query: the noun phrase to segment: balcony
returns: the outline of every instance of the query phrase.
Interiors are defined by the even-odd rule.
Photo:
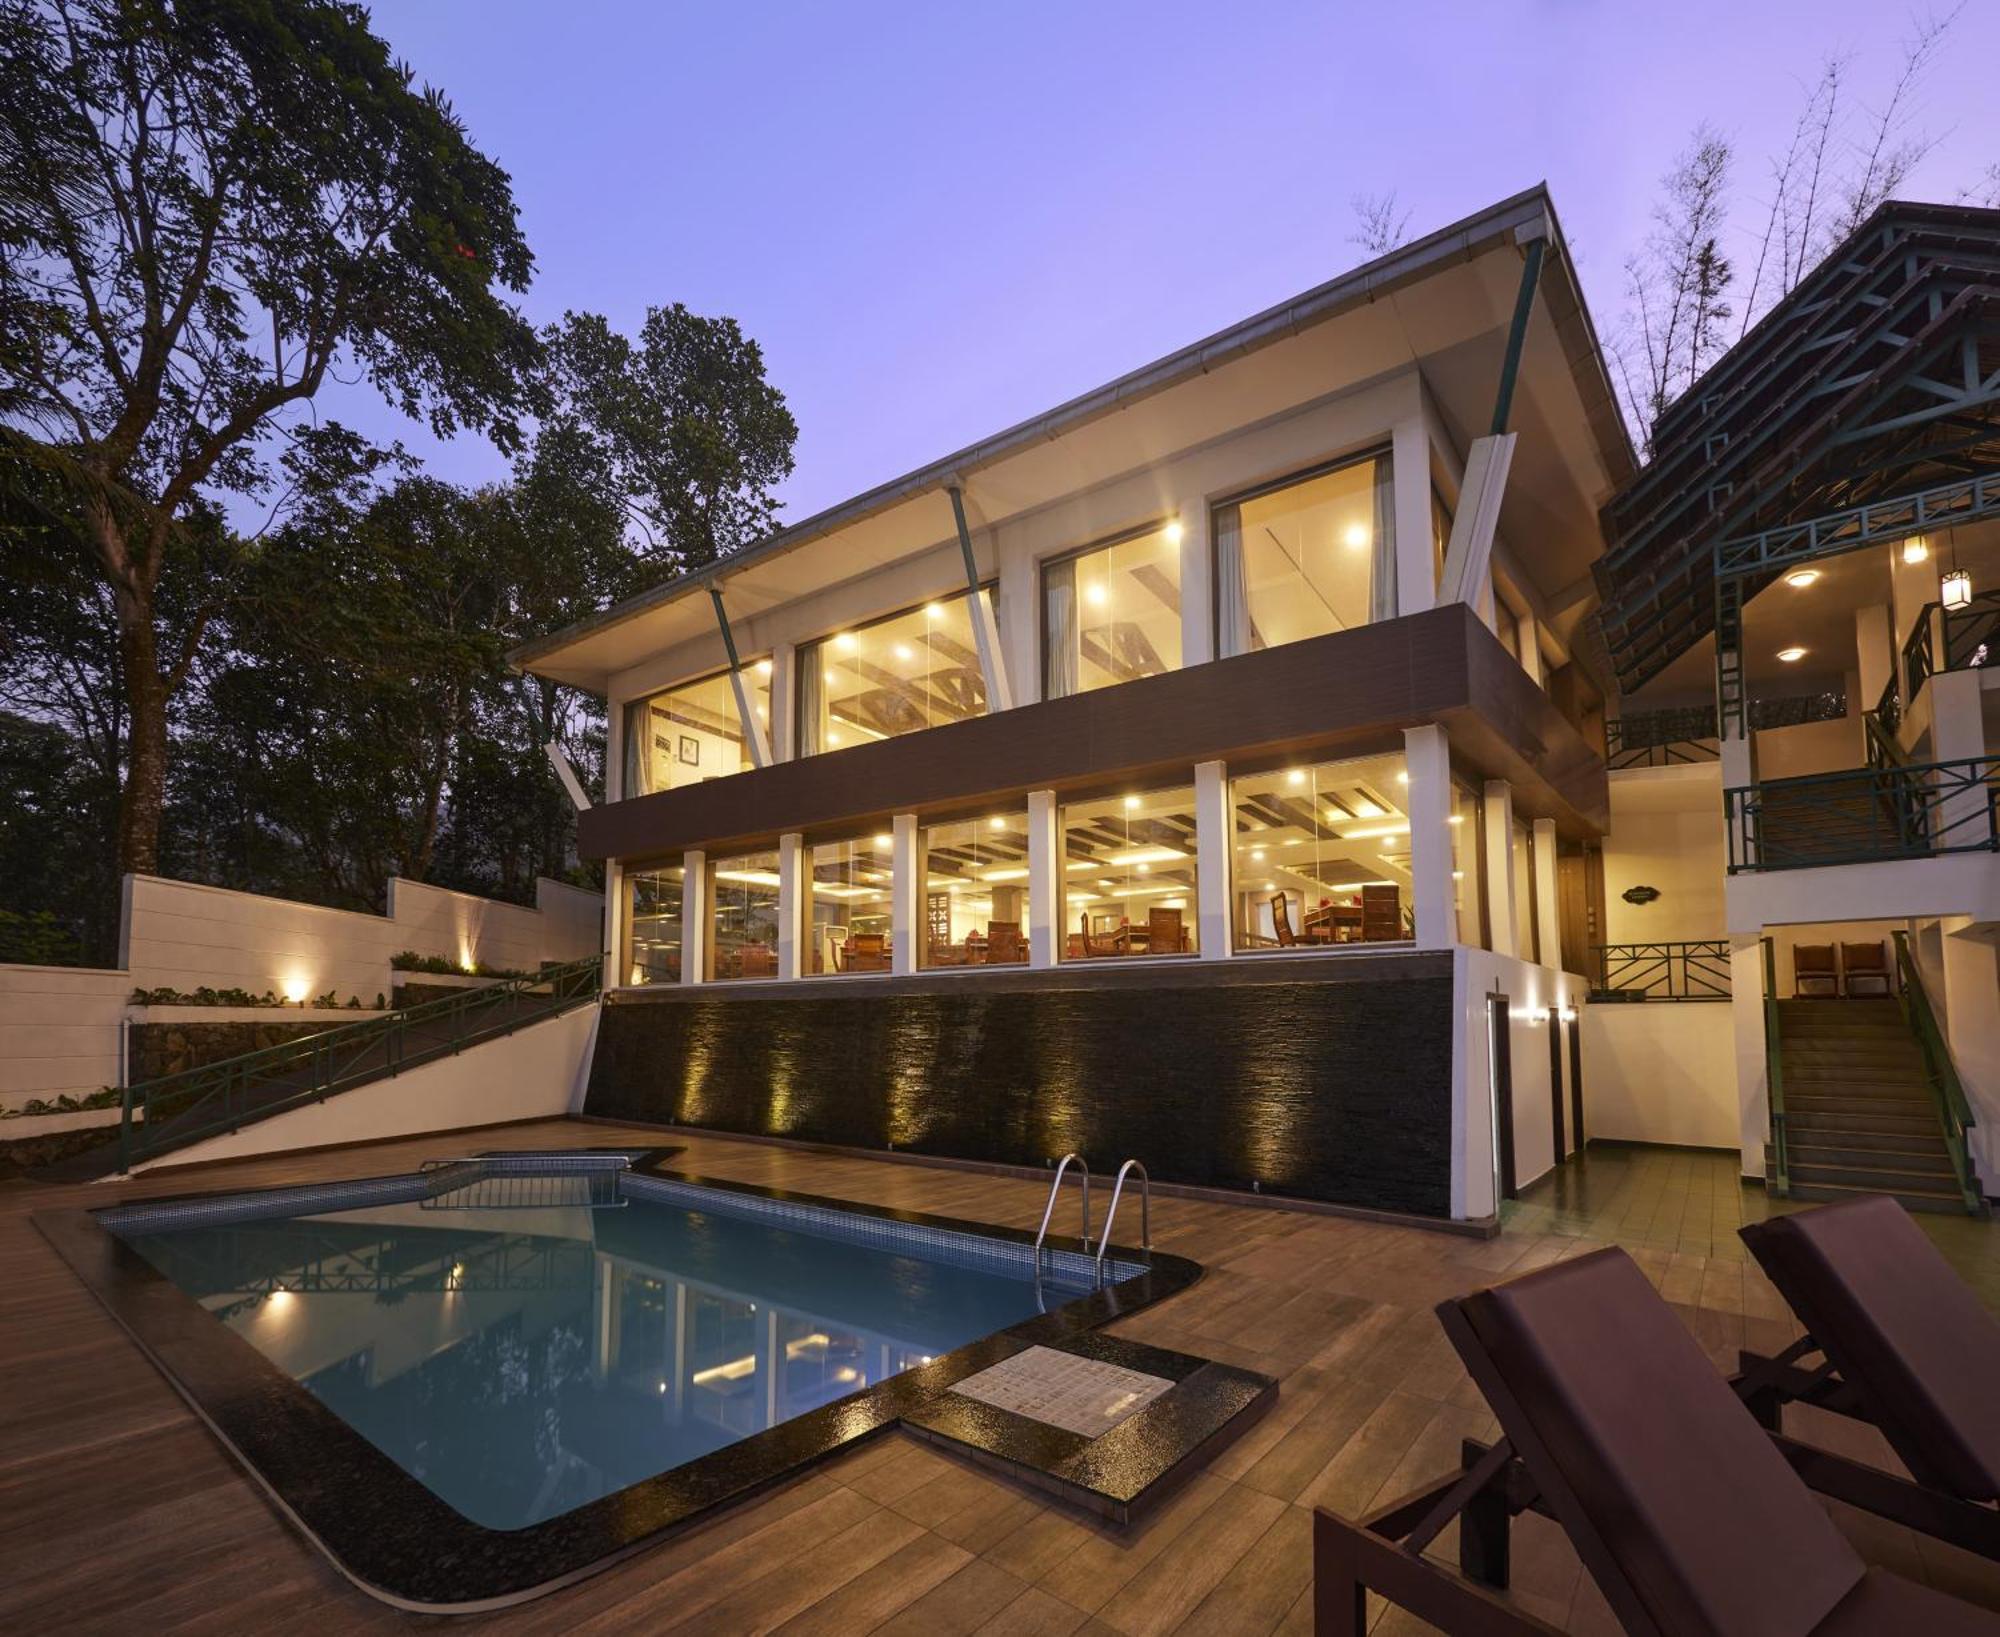
[[[1915,702],[1928,678],[1937,672],[1980,668],[1990,663],[2000,651],[2000,592],[1989,591],[1976,596],[1963,608],[1949,609],[1932,602],[1920,612],[1902,653],[1902,674],[1905,681],[1904,707]]]
[[[1771,871],[2000,851],[2000,758],[1913,765],[1891,765],[1771,781],[1724,791],[1730,874]]]

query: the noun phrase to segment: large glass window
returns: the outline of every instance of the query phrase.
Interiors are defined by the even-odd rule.
[[[925,885],[921,964],[928,968],[1025,964],[1028,957],[1028,870],[1026,813],[1016,811],[924,827],[921,836]]]
[[[1061,818],[1067,927],[1063,944],[1065,959],[1188,954],[1197,951],[1197,847],[1193,788],[1185,787],[1121,795],[1065,806]]]
[[[715,860],[711,870],[711,951],[714,977],[719,980],[769,978],[777,977],[777,937],[779,922],[779,862],[773,851]]]
[[[1401,753],[1313,765],[1296,765],[1235,778],[1230,785],[1234,818],[1233,896],[1236,949],[1243,953],[1354,943],[1398,942],[1413,937],[1412,885],[1404,758]]]
[[[874,836],[814,844],[807,849],[805,878],[807,947],[801,970],[809,976],[891,971],[892,961],[892,905],[893,837],[886,832]]]
[[[627,704],[625,718],[623,795],[629,798],[749,770],[755,765],[729,673],[725,671]],[[745,680],[758,716],[768,734],[772,662],[765,658],[745,666]]]
[[[985,679],[979,661],[970,594],[962,592],[866,625],[838,632],[798,650],[797,747],[802,756],[902,735],[986,714]]]
[[[1390,459],[1385,453],[1364,458],[1218,506],[1212,516],[1220,652],[1230,656],[1335,632],[1394,616],[1395,558],[1393,494]]]
[[[1478,792],[1454,780],[1450,818],[1452,855],[1452,872],[1457,942],[1481,948],[1487,945],[1484,923],[1485,899],[1485,874],[1482,802]]]
[[[1054,699],[1181,668],[1182,659],[1180,581],[1180,527],[1166,524],[1063,557],[1044,566],[1044,697]]]
[[[678,866],[628,874],[625,983],[635,985],[679,982],[682,974],[684,869]]]

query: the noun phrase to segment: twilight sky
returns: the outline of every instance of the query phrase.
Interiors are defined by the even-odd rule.
[[[1546,178],[1604,334],[1616,326],[1625,253],[1644,236],[1656,178],[1702,116],[1738,144],[1738,223],[1761,226],[1765,157],[1780,148],[1823,55],[1852,52],[1860,97],[1886,96],[1911,14],[1876,0],[1676,0],[1665,7],[1589,0],[1153,3],[672,3],[644,0],[376,0],[375,25],[422,77],[446,89],[480,147],[509,169],[539,273],[525,305],[538,323],[570,307],[602,311],[629,332],[652,303],[734,315],[758,341],[801,426],[786,514],[793,521],[1111,378],[1360,262],[1351,197],[1395,188],[1414,237]],[[1983,82],[2000,46],[2000,4],[1971,0],[1925,85],[1917,127],[1944,139],[1906,193],[1950,200],[2000,157],[2000,109]],[[440,475],[467,482],[505,476],[502,459],[476,436],[441,445],[357,389],[322,395],[321,412],[405,441]]]

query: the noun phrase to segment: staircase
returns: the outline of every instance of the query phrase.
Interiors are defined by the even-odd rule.
[[[1934,1097],[1927,1085],[1924,1055],[1894,998],[1779,1000],[1776,1007],[1781,1038],[1790,1197],[1811,1200],[1837,1200],[1867,1193],[1889,1194],[1910,1209],[1964,1213],[1967,1207],[1956,1178]],[[1767,1160],[1767,1183],[1775,1182],[1775,1163]]]

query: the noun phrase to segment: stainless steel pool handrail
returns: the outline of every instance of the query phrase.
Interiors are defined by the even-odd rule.
[[[1095,1268],[1100,1280],[1103,1262],[1110,1243],[1114,1220],[1128,1173],[1136,1169],[1140,1175],[1142,1220],[1141,1248],[1150,1253],[1150,1178],[1145,1166],[1135,1157],[1124,1162],[1117,1172],[1113,1192],[1104,1221],[1103,1233],[1095,1258]]]
[[[1090,1176],[1086,1159],[1074,1152],[1068,1152],[1058,1162],[1034,1245],[1034,1265],[1039,1277],[1042,1249],[1050,1224],[1064,1176],[1072,1162],[1078,1165],[1081,1185],[1082,1229],[1081,1243],[1087,1254],[1090,1228]]]

